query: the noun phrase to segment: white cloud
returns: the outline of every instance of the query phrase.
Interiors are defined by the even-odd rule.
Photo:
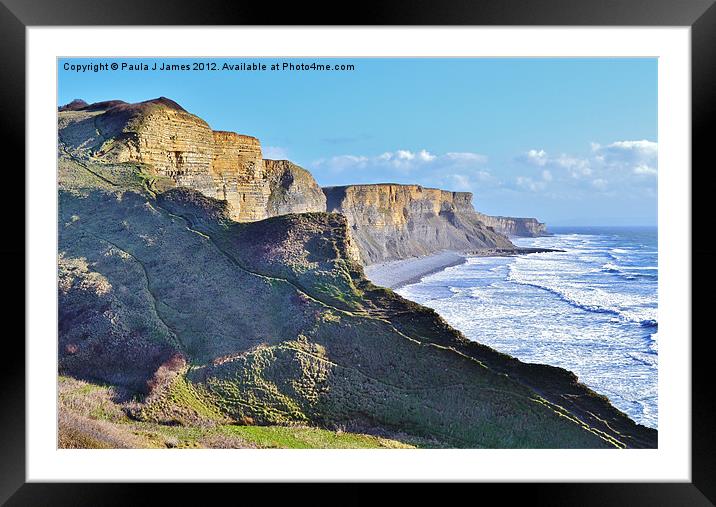
[[[348,161],[352,157],[361,162],[367,162],[371,164],[392,166],[393,168],[401,170],[402,173],[406,173],[419,166],[426,163],[430,163],[438,158],[424,148],[417,153],[409,150],[400,149],[392,152],[385,152],[380,155],[373,157],[349,155],[339,156]]]
[[[518,176],[516,179],[516,183],[518,187],[528,190],[532,192],[536,192],[546,189],[546,184],[542,181],[535,181],[532,177],[526,176]]]
[[[531,149],[523,155],[517,158],[517,160],[536,167],[541,168],[551,167],[557,169],[566,169],[572,177],[578,178],[583,176],[587,176],[591,174],[590,160],[571,156],[565,154],[561,154],[557,156],[551,156],[543,149]]]
[[[422,161],[426,162],[430,162],[436,159],[436,156],[431,154],[431,153],[424,149],[418,153],[418,158]]]
[[[391,181],[420,184],[426,186],[457,190],[475,191],[490,186],[498,186],[502,183],[488,170],[484,167],[488,158],[483,154],[472,152],[449,152],[442,154],[435,154],[426,149],[415,151],[399,149],[372,156],[360,155],[341,155],[314,161],[309,167],[319,173],[346,174],[354,171],[353,181],[359,180],[364,182],[377,181]]]
[[[582,156],[567,154],[551,155],[543,149],[533,149],[516,158],[517,160],[541,170],[542,181],[568,184],[571,179],[571,186],[604,190],[609,186],[622,182],[626,184],[638,182],[638,177],[643,181],[646,176],[653,177],[657,176],[658,143],[646,140],[625,140],[603,145],[591,142],[589,154]],[[522,176],[516,181],[519,187],[534,191],[538,191],[547,185],[536,185],[539,181],[536,176]]]
[[[579,158],[571,156],[565,154],[561,154],[556,158],[550,161],[554,164],[559,167],[566,169],[573,178],[578,178],[592,175],[591,161],[588,159]]]
[[[640,164],[633,169],[633,170],[635,174],[642,175],[651,175],[656,176],[658,172],[656,168],[651,167],[645,164]]]
[[[457,191],[469,191],[475,193],[480,193],[488,189],[494,189],[502,186],[502,182],[489,171],[484,169],[469,169],[456,166],[442,170],[437,169],[423,172],[414,181],[407,181],[425,186]],[[453,172],[446,171],[456,170]]]
[[[376,156],[352,155],[341,155],[325,159],[318,160],[313,163],[314,167],[323,168],[331,170],[341,170],[370,167],[381,168],[394,168],[406,171],[415,170],[423,168],[452,167],[459,165],[472,167],[478,164],[483,164],[487,161],[487,157],[481,154],[469,152],[450,152],[443,155],[436,155],[425,149],[415,152],[408,150],[400,149],[393,151],[388,151]]]
[[[470,163],[477,163],[481,164],[486,163],[488,159],[485,155],[480,154],[471,152],[449,152],[444,155],[446,159],[457,162]]]
[[[281,160],[285,160],[289,158],[287,149],[277,146],[266,146],[262,148],[263,157],[267,159]]]
[[[646,140],[641,140],[637,141],[617,141],[607,146],[608,149],[623,150],[636,151],[655,156],[658,151],[658,143]]]
[[[340,155],[325,159],[321,159],[314,161],[313,166],[316,167],[321,167],[333,172],[340,172],[351,169],[365,168],[369,161],[368,157],[349,155]]]
[[[543,166],[547,164],[548,160],[547,154],[543,149],[538,150],[532,149],[527,152],[526,156],[528,161],[534,165]]]
[[[605,146],[598,146],[595,151],[604,163],[606,165],[616,169],[628,170],[632,170],[641,165],[653,168],[657,168],[658,150],[658,144],[647,140],[641,140],[637,141],[618,141]]]

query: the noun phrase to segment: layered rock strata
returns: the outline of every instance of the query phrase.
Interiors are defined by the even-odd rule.
[[[260,220],[268,217],[268,201],[271,190],[267,179],[259,140],[254,137],[236,134],[232,132],[213,131],[214,153],[210,171],[212,175],[218,192],[214,197],[227,201],[232,207],[234,219],[241,222]]]
[[[497,216],[490,216],[478,212],[477,215],[480,220],[488,226],[492,227],[496,231],[508,236],[529,237],[536,237],[548,235],[546,224],[543,223],[534,218],[521,218]]]
[[[161,98],[133,104],[115,100],[88,104],[78,99],[58,110],[61,153],[79,161],[139,168],[143,174],[164,178],[170,186],[189,187],[209,197],[227,201],[232,220],[250,222],[284,214],[329,211],[342,212],[348,219],[361,259],[365,264],[424,255],[447,249],[470,250],[514,247],[504,235],[538,235],[544,233],[544,225],[533,219],[494,217],[476,213],[472,205],[472,193],[452,192],[412,185],[380,184],[325,188],[323,192],[308,171],[286,160],[264,160],[259,140],[254,137],[223,131],[213,131],[204,120],[188,112],[173,100]]]
[[[515,248],[505,236],[488,227],[479,220],[472,205],[472,194],[467,192],[451,192],[414,185],[376,184],[327,187],[323,189],[327,199],[327,211],[341,213],[346,216],[353,236],[360,249],[362,261],[367,265],[388,260],[425,255],[441,250],[472,250],[484,248]]]
[[[264,164],[271,193],[268,200],[268,215],[275,216],[291,213],[326,211],[326,198],[320,187],[316,183],[310,172],[287,160],[273,160],[265,159]]]
[[[59,133],[61,149],[72,157],[80,160],[112,164],[140,164],[153,174],[171,179],[176,185],[192,188],[207,196],[225,200],[230,206],[231,217],[239,222],[254,221],[281,214],[314,211],[325,211],[325,199],[319,187],[308,171],[286,161],[264,161],[260,143],[257,138],[232,132],[213,131],[205,121],[189,113],[176,103],[166,98],[161,98],[130,105],[121,101],[110,101],[88,105],[82,101],[77,100],[59,109]]]

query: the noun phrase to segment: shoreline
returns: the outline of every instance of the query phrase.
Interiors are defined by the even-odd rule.
[[[448,250],[424,256],[388,261],[369,265],[364,268],[365,276],[375,284],[395,290],[408,285],[419,282],[425,277],[443,270],[447,268],[466,263],[468,257],[495,257],[521,255],[535,253],[560,252],[564,250],[537,248],[495,249],[491,248],[466,252],[461,252]]]
[[[454,251],[444,251],[429,255],[372,264],[364,268],[365,275],[374,284],[395,290],[407,285],[419,282],[422,278],[450,267],[462,264],[467,261],[467,255]]]
[[[421,282],[424,277],[444,270],[448,267],[467,263],[470,257],[520,257],[524,255],[552,252],[568,252],[572,250],[525,247],[512,248],[485,248],[471,251],[467,250],[461,251],[440,252],[428,256],[386,262],[366,267],[366,276],[375,283],[397,291],[405,286]],[[624,414],[636,424],[654,431],[658,431],[658,419],[654,419],[653,413],[659,408],[657,404],[652,411],[652,397],[646,396],[637,400],[644,408],[642,411],[629,409],[630,398],[618,392],[613,396],[604,394],[604,386],[586,373],[584,378],[578,372],[585,362],[578,357],[565,363],[554,358],[538,354],[525,357],[521,354],[513,356],[529,363],[561,368],[579,375],[579,382],[608,398],[610,404]],[[512,355],[516,352],[507,351],[501,347],[482,336],[465,335],[470,341],[475,340],[504,353]],[[647,353],[658,357],[658,350],[651,345],[659,346],[656,337],[656,328],[649,330],[648,336],[649,342]],[[637,361],[649,367],[654,363],[633,357]],[[452,326],[465,333],[460,325],[460,321],[456,321]],[[446,274],[440,278],[449,279],[452,275]],[[648,370],[643,377],[650,378]],[[549,256],[554,260],[562,256]],[[639,372],[641,367],[637,366],[635,371]],[[636,352],[643,351],[639,347]],[[638,324],[643,327],[643,323]]]

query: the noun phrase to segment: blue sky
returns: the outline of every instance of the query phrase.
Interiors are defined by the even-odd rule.
[[[381,182],[414,183],[448,189],[473,191],[476,209],[491,214],[538,217],[551,225],[655,225],[657,212],[657,59],[235,59],[198,60],[162,59],[72,59],[59,60],[58,104],[78,98],[91,102],[118,98],[132,103],[165,95],[208,122],[215,130],[230,130],[259,137],[266,158],[287,158],[310,170],[321,185]],[[111,63],[186,64],[197,61],[218,63],[262,62],[270,66],[266,71],[125,71],[75,72],[63,69],[64,64]],[[354,64],[354,71],[271,71],[270,64],[285,61],[295,63]]]

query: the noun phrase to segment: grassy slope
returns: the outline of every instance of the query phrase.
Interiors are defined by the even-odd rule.
[[[560,368],[525,363],[468,340],[452,328],[432,310],[403,299],[392,291],[375,286],[364,278],[361,266],[350,261],[345,243],[344,224],[340,215],[294,215],[254,224],[228,224],[218,228],[216,222],[201,220],[201,209],[209,205],[201,196],[187,203],[190,194],[176,190],[164,195],[164,204],[170,208],[174,205],[201,229],[210,234],[226,253],[241,259],[243,265],[260,268],[263,272],[285,277],[318,299],[331,302],[332,293],[326,293],[323,288],[332,285],[335,278],[340,277],[344,301],[352,311],[338,312],[333,320],[340,320],[342,312],[345,318],[370,317],[388,321],[399,334],[442,347],[456,350],[489,366],[491,370],[517,380],[539,394],[555,410],[570,417],[576,417],[607,438],[631,447],[650,447],[656,444],[656,431],[636,425],[621,412],[612,407],[608,400],[579,383],[573,374]],[[370,357],[371,365],[381,361],[381,357]],[[382,354],[386,351],[382,346],[375,346]],[[335,322],[323,326],[330,329]]]
[[[192,426],[169,425],[131,419],[126,414],[128,407],[116,402],[117,392],[113,386],[89,383],[61,375],[58,383],[60,413],[58,443],[60,448],[324,448],[412,448],[420,441],[403,442],[389,438],[309,427],[245,426],[206,423]]]
[[[67,291],[61,290],[60,370],[87,378],[97,378],[141,392],[149,382],[158,386],[135,415],[158,431],[192,432],[208,421],[219,426],[228,421],[272,425],[309,424],[377,433],[406,432],[436,445],[467,447],[587,447],[618,446],[618,435],[601,435],[566,411],[547,401],[524,381],[501,371],[497,360],[489,367],[452,338],[456,333],[438,320],[422,320],[414,305],[398,302],[363,280],[361,268],[346,258],[345,222],[339,215],[319,214],[293,215],[246,225],[224,221],[221,204],[189,191],[172,191],[153,198],[156,180],[141,167],[82,164],[63,158],[60,165],[60,224],[61,276]],[[244,436],[279,438],[283,431],[251,429]],[[181,368],[171,366],[177,353],[184,362]],[[161,382],[155,378],[161,370],[167,375]]]
[[[70,258],[81,255],[96,259],[92,266],[110,283],[120,324],[127,324],[143,305],[156,313],[156,325],[117,330],[109,325],[110,332],[97,337],[74,340],[80,351],[60,358],[61,368],[117,382],[117,376],[147,358],[144,348],[131,355],[138,340],[146,338],[146,329],[166,327],[167,335],[153,338],[170,346],[176,337],[181,352],[190,360],[188,380],[204,389],[212,403],[232,421],[252,420],[261,424],[293,424],[346,425],[359,431],[383,428],[433,438],[458,446],[514,447],[593,446],[603,442],[536,401],[533,392],[451,351],[424,345],[399,333],[385,320],[335,309],[307,296],[289,282],[244,271],[208,240],[137,194],[123,194],[120,201],[114,196],[92,194],[80,199],[62,200],[61,211],[71,208],[78,219],[61,232],[61,243]],[[146,297],[137,300],[137,292],[119,293],[131,281],[143,283]],[[165,351],[146,366],[148,374],[168,361]],[[91,372],[98,350],[103,358],[101,371]],[[74,322],[68,335],[91,327]],[[133,270],[145,276],[122,277]]]

